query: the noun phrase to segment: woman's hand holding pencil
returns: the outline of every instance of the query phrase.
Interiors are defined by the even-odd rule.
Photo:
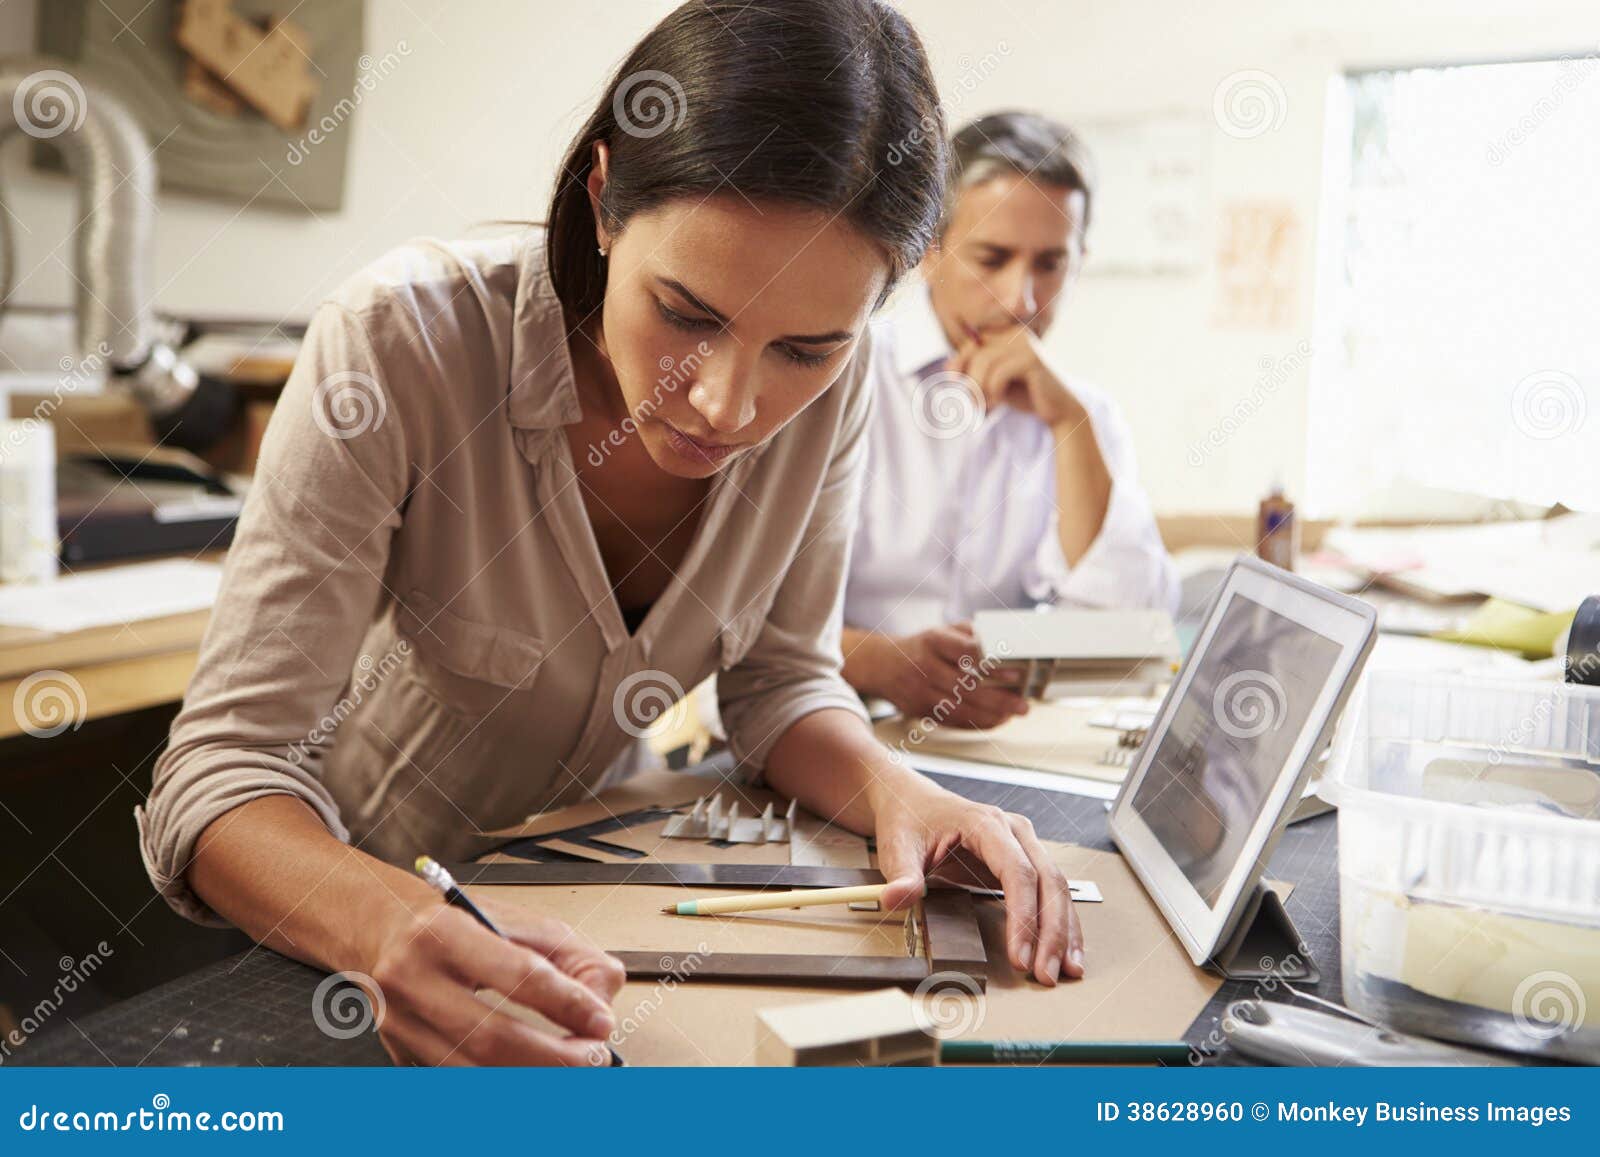
[[[428,889],[412,876],[414,888],[404,889],[409,919],[386,921],[378,943],[368,956],[370,974],[382,993],[385,1009],[378,1033],[396,1063],[436,1065],[499,1064],[524,1065],[609,1066],[614,1060],[606,1041],[616,1027],[610,1006],[625,978],[621,964],[559,921],[507,906],[479,910],[461,894],[458,900],[436,875]],[[476,994],[487,989],[541,1014],[565,1033],[543,1031]]]

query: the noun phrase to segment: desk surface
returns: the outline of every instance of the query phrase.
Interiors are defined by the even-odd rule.
[[[210,613],[209,609],[182,614],[124,622],[75,632],[55,633],[0,624],[0,739],[23,734],[13,701],[19,685],[36,671],[65,671],[83,689],[79,722],[181,700],[194,670]],[[221,561],[223,552],[213,551],[194,556],[202,561]]]
[[[374,1032],[339,1041],[324,1034],[312,1020],[313,993],[324,974],[259,947],[213,965],[67,1025],[55,1025],[17,1053],[11,1063],[30,1065],[385,1065],[388,1060]],[[1340,1000],[1336,816],[1326,815],[1292,826],[1282,838],[1269,866],[1270,875],[1296,885],[1287,906],[1324,977],[1318,986],[1302,986],[1329,1000]],[[1108,849],[1104,802],[1031,788],[935,776],[953,791],[1027,815],[1044,838]],[[1215,1050],[1221,1013],[1229,1001],[1250,995],[1260,982],[1226,982],[1185,1035],[1191,1044]],[[1224,1050],[1218,1060],[1227,1064],[1231,1055]]]

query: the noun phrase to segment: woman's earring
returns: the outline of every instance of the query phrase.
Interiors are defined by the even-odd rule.
[[[603,260],[608,256],[608,252],[605,246],[600,246],[596,248],[599,255]]]

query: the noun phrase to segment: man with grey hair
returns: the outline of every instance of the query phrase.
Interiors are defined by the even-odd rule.
[[[1079,139],[1064,126],[1035,113],[1007,112],[986,116],[961,129],[952,139],[952,173],[942,236],[923,262],[922,277],[873,328],[873,369],[877,391],[860,522],[854,542],[844,608],[845,675],[862,695],[887,699],[909,717],[925,717],[942,701],[947,723],[988,729],[1028,709],[1021,695],[991,683],[953,697],[956,683],[984,658],[967,621],[977,609],[1054,605],[1176,608],[1177,580],[1136,475],[1129,432],[1109,397],[1056,367],[1041,344],[1082,267],[1093,198],[1088,156]]]

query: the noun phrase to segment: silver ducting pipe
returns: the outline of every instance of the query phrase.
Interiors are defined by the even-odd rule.
[[[145,406],[163,439],[195,450],[215,439],[232,416],[233,391],[209,378],[204,380],[161,340],[151,300],[150,260],[157,189],[155,161],[146,134],[120,98],[61,59],[36,56],[0,58],[0,146],[16,132],[53,143],[76,180],[78,209],[82,217],[76,229],[77,330],[80,359],[98,354],[110,364],[112,383],[127,389]],[[0,314],[11,291],[15,257],[8,212],[0,211]]]
[[[155,337],[149,310],[150,275],[148,265],[156,191],[156,171],[147,136],[123,103],[96,83],[72,71],[65,62],[43,56],[0,59],[0,110],[10,110],[11,116],[0,120],[0,144],[17,132],[53,143],[76,180],[79,212],[86,215],[76,233],[77,318],[80,353],[86,355],[106,345],[112,365],[129,368],[145,361]],[[7,218],[4,242],[8,255],[12,249]]]

